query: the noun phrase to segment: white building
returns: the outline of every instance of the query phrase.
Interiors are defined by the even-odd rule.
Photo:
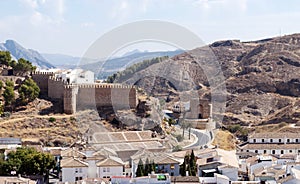
[[[73,182],[81,180],[85,178],[87,178],[88,169],[88,165],[87,163],[75,158],[67,158],[61,160],[62,174],[62,182]]]
[[[123,176],[124,174],[124,166],[125,164],[120,158],[116,157],[110,156],[104,160],[101,161],[97,163],[98,177],[103,178],[110,178],[113,176]]]
[[[61,80],[65,81],[70,84],[89,84],[94,83],[95,79],[94,78],[94,73],[91,71],[87,71],[80,69],[75,69],[73,70],[69,70],[61,72],[56,74],[56,78],[63,79]]]
[[[14,149],[20,147],[21,147],[22,143],[21,139],[19,138],[0,138],[0,149]]]
[[[242,152],[252,152],[260,154],[274,154],[278,155],[283,154],[300,154],[300,133],[256,133],[249,137],[249,144],[248,144],[244,146],[239,150]]]

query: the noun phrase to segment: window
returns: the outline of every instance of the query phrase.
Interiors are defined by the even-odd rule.
[[[83,180],[82,179],[82,177],[75,177],[75,181]]]
[[[275,154],[275,150],[272,150],[272,154]]]
[[[256,143],[256,139],[253,139],[253,142]]]
[[[264,139],[262,139],[263,144],[264,143]]]
[[[268,151],[264,150],[264,154],[268,153],[266,152]]]
[[[290,141],[290,139],[287,139],[288,144]]]
[[[171,164],[170,167],[170,169],[174,170],[175,169],[175,165],[173,164]]]
[[[258,153],[258,150],[255,150],[255,153]]]
[[[294,141],[297,143],[300,141],[297,139]]]
[[[110,172],[110,168],[108,166],[107,171],[108,172]]]
[[[284,150],[281,150],[281,154],[284,154]]]
[[[281,142],[281,139],[279,139],[279,142]]]
[[[292,153],[292,150],[289,150],[290,153]]]
[[[103,171],[104,172],[106,172],[106,168],[104,166]]]
[[[75,168],[75,173],[78,173],[78,168]]]
[[[82,173],[82,168],[79,168],[79,173]]]
[[[270,139],[270,142],[273,143],[273,139]]]

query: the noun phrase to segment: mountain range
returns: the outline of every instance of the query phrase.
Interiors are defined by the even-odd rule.
[[[23,47],[15,41],[13,40],[6,40],[6,42],[4,43],[0,43],[0,50],[4,51],[8,51],[10,52],[13,59],[17,60],[21,58],[28,60],[33,63],[33,65],[37,66],[38,68],[45,69],[50,68],[54,68],[54,65],[53,65],[46,60],[39,52],[31,49],[27,49]]]
[[[128,52],[121,56],[112,58],[106,60],[102,59],[96,59],[76,57],[68,55],[62,54],[56,54],[42,53],[42,54],[35,50],[31,49],[27,49],[22,46],[14,40],[6,40],[5,43],[0,43],[0,50],[5,51],[10,51],[12,58],[16,60],[23,58],[30,61],[36,66],[41,69],[57,68],[66,69],[80,68],[93,71],[96,75],[96,77],[101,79],[106,77],[118,71],[120,71],[131,65],[144,60],[162,56],[173,56],[184,52],[180,50],[172,51],[159,51],[153,52],[134,50]]]
[[[171,57],[179,54],[185,52],[181,50],[169,51],[157,51],[153,52],[143,51],[143,52],[136,50],[134,50],[124,54],[123,56],[109,59],[105,61],[99,61],[95,63],[89,63],[85,64],[83,61],[81,65],[79,65],[80,68],[93,71],[98,79],[105,79],[112,74],[125,69],[125,68],[130,66],[136,63],[141,62],[144,60],[151,59],[157,57],[167,56]]]

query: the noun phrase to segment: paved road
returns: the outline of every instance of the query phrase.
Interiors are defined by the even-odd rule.
[[[212,138],[212,133],[205,130],[200,130],[192,128],[191,131],[191,133],[195,135],[197,138],[198,136],[198,138],[197,142],[193,143],[194,144],[187,146],[189,147],[185,147],[185,149],[195,148],[199,148],[198,149],[202,146],[206,145],[211,142]]]

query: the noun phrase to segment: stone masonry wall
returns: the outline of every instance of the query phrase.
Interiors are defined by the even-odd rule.
[[[48,81],[49,77],[53,76],[53,73],[51,72],[33,72],[32,74],[32,78],[37,84],[39,86],[41,95],[49,96],[48,95]]]
[[[118,109],[135,108],[137,103],[136,100],[136,90],[130,86],[117,85],[111,84],[89,84],[85,85],[81,85],[78,87],[78,91],[76,99],[77,103],[76,104],[76,109],[81,109],[101,107],[113,107],[116,109]]]
[[[56,79],[53,77],[49,77],[48,80],[48,97],[52,98],[53,99],[59,100],[63,100],[64,96],[64,92],[65,86],[64,88],[65,83],[62,81],[58,79]]]

